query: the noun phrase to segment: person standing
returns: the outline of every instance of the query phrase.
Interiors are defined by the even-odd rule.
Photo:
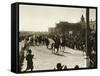
[[[35,55],[30,54],[33,52],[30,50],[28,50],[28,55],[26,56],[27,66],[26,71],[30,69],[32,70],[30,71],[33,71],[33,67],[34,69],[33,64],[33,56]]]
[[[56,37],[55,42],[55,49],[53,50],[57,49],[57,53],[56,51],[57,54],[59,52],[60,40],[58,37]]]
[[[47,37],[45,41],[46,41],[46,46],[48,49],[49,43],[49,41]]]

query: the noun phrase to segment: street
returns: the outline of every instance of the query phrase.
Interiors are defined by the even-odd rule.
[[[59,63],[61,63],[63,65],[67,65],[67,68],[74,68],[75,66],[76,65],[77,65],[81,68],[85,68],[86,66],[86,60],[83,55],[83,52],[78,50],[74,50],[67,47],[65,49],[63,53],[60,49],[59,54],[52,54],[52,51],[46,48],[46,46],[42,45],[40,46],[30,46],[31,51],[32,49],[32,54],[34,54],[33,62],[34,68],[34,70],[47,70],[56,68],[56,64]],[[25,59],[24,57],[23,67],[22,65],[22,70],[20,71],[24,71],[26,69],[27,65],[26,57]],[[26,56],[26,50],[24,55]]]

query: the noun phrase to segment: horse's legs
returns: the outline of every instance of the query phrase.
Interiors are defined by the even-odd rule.
[[[61,45],[59,45],[59,49],[61,50]]]
[[[60,52],[59,51],[59,47],[57,47],[57,52],[56,53]]]
[[[65,47],[64,45],[62,48],[64,53]]]
[[[56,49],[54,46],[54,52],[55,54],[55,49]]]
[[[50,45],[53,47],[51,47],[52,53],[52,55],[54,51],[53,46],[54,45]]]

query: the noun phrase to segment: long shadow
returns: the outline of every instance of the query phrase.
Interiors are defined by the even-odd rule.
[[[64,52],[64,53],[71,54],[73,53],[68,52]]]
[[[65,56],[65,55],[57,53],[54,53],[54,55],[61,56]]]

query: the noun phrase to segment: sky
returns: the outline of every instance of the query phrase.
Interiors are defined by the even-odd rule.
[[[28,5],[20,5],[19,8],[19,31],[28,31],[43,32],[48,31],[48,28],[51,27],[55,27],[57,22],[58,24],[60,21],[64,21],[74,23],[80,22],[80,19],[83,13],[84,18],[86,15],[86,10],[85,8],[81,8],[65,7],[60,7],[44,6]],[[90,20],[92,19],[93,22],[96,18],[95,19],[96,15],[96,10],[94,9],[90,9]]]

